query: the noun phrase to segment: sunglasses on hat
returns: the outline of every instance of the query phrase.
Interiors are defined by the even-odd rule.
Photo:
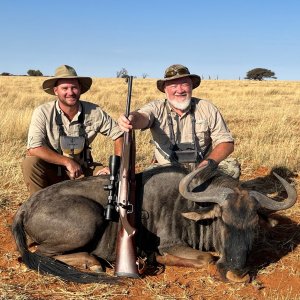
[[[166,71],[164,78],[168,78],[173,77],[177,75],[190,75],[190,73],[188,69],[189,68],[183,67],[179,67],[181,68],[177,68],[169,70]]]

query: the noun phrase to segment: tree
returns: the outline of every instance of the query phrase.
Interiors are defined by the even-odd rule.
[[[10,76],[11,74],[7,72],[3,72],[2,71],[1,76]]]
[[[128,71],[124,68],[121,69],[121,70],[116,73],[116,77],[119,78],[126,78],[128,75]]]
[[[270,78],[277,79],[277,77],[275,77],[275,73],[273,71],[263,68],[256,68],[247,72],[245,79],[256,80],[261,81],[265,79],[266,78]]]
[[[148,74],[147,73],[143,73],[142,76],[143,80],[144,79],[148,77]]]
[[[43,76],[42,72],[39,70],[31,70],[31,69],[27,71],[27,74],[30,76]]]

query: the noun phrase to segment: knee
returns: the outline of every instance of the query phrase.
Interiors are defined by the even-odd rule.
[[[33,156],[28,156],[23,159],[22,165],[22,171],[24,180],[27,187],[31,195],[35,192],[44,188],[54,183],[59,182],[59,179],[57,179],[57,166],[52,165],[41,159],[37,157]]]
[[[237,159],[235,158],[227,158],[220,163],[218,168],[223,172],[228,175],[236,179],[239,179],[241,172],[241,166]]]

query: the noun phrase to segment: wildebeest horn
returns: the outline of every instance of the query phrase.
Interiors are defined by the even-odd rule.
[[[209,202],[216,203],[220,205],[224,202],[229,193],[233,193],[232,189],[222,187],[218,189],[214,189],[213,191],[197,192],[190,192],[188,188],[192,180],[198,175],[197,179],[199,180],[197,183],[199,186],[208,180],[215,175],[215,172],[217,168],[217,164],[212,161],[209,161],[208,165],[204,166],[205,167],[198,168],[187,175],[180,181],[179,186],[179,191],[182,196],[187,199],[196,202]]]
[[[260,204],[263,207],[272,210],[282,210],[287,209],[293,206],[295,203],[297,199],[297,193],[295,188],[291,185],[284,179],[277,174],[273,172],[273,173],[278,179],[282,184],[287,192],[288,196],[284,201],[280,202],[275,201],[272,199],[256,191],[250,191],[249,194],[255,198]]]

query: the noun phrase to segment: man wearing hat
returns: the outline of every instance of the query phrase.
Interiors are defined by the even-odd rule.
[[[209,101],[192,97],[192,90],[198,87],[201,83],[201,79],[198,75],[190,74],[189,69],[182,65],[176,64],[169,67],[165,70],[164,78],[157,81],[157,87],[159,91],[165,93],[166,99],[152,101],[136,111],[130,113],[128,119],[123,115],[119,116],[118,123],[123,132],[132,129],[150,129],[153,137],[152,143],[155,148],[154,154],[156,162],[160,165],[172,163],[175,164],[183,164],[193,168],[207,164],[207,160],[211,159],[218,163],[222,162],[224,171],[237,178],[240,173],[240,167],[236,160],[232,159],[225,163],[224,160],[234,151],[234,140],[218,109]]]
[[[98,133],[100,133],[111,138],[114,142],[114,150],[116,155],[121,155],[123,138],[123,133],[112,118],[97,105],[92,103],[80,100],[80,96],[91,88],[92,78],[78,76],[74,68],[67,65],[63,65],[56,69],[55,76],[44,81],[42,85],[43,90],[47,93],[56,96],[55,100],[41,105],[34,110],[29,128],[27,148],[27,154],[22,164],[23,174],[25,182],[31,194],[41,189],[61,181],[69,179],[75,179],[83,175],[85,176],[109,173],[109,170],[101,165],[93,162],[90,150],[90,145]]]

